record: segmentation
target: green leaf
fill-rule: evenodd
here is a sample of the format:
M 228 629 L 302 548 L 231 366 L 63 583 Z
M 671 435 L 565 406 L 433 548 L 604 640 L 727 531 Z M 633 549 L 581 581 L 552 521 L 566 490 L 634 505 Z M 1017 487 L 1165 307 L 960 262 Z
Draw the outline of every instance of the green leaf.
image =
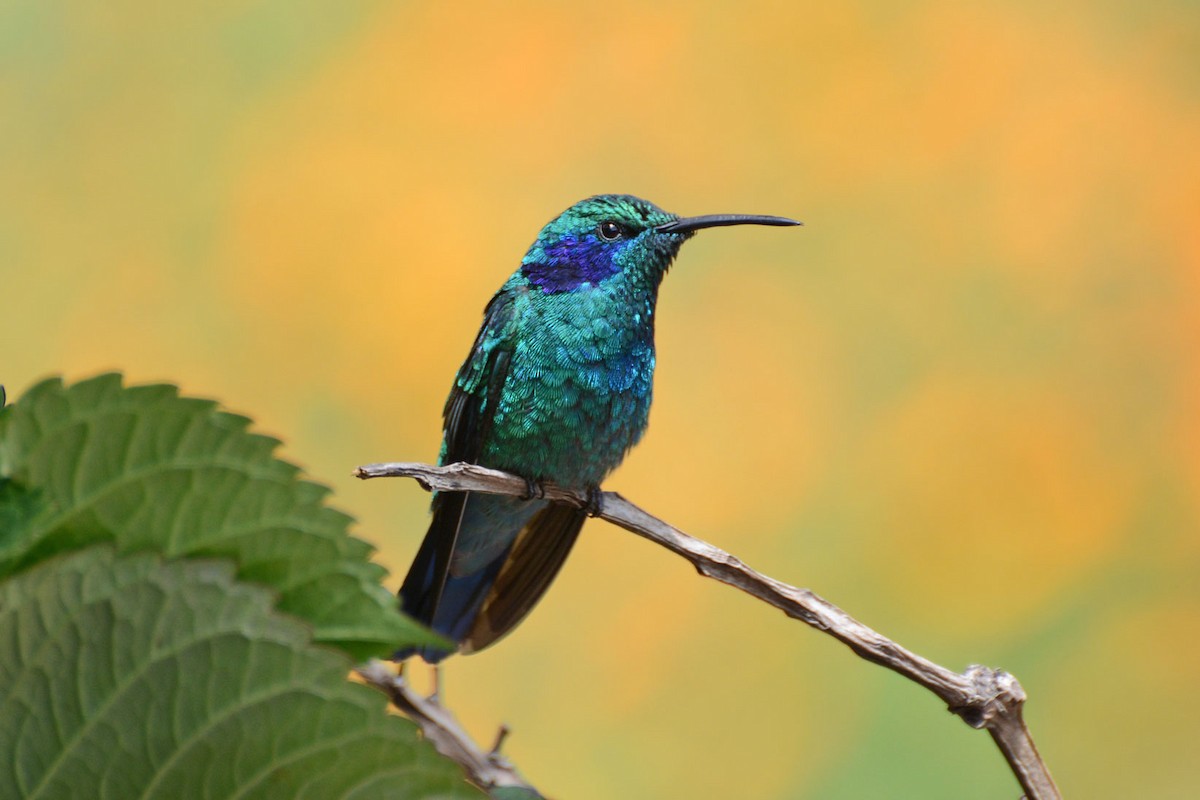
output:
M 121 551 L 154 550 L 168 556 L 222 556 L 236 562 L 239 578 L 266 584 L 280 592 L 276 607 L 313 623 L 315 640 L 340 647 L 356 658 L 389 654 L 399 646 L 445 642 L 399 613 L 396 599 L 380 585 L 385 571 L 370 561 L 371 546 L 346 534 L 351 518 L 324 505 L 328 488 L 299 479 L 297 467 L 273 457 L 279 441 L 247 431 L 249 419 L 217 410 L 213 401 L 181 397 L 170 385 L 123 386 L 119 375 L 107 374 L 66 387 L 56 378 L 38 384 L 0 414 L 0 474 L 39 492 L 44 504 L 7 555 L 0 542 L 0 577 L 59 553 L 102 541 L 113 541 Z
M 27 489 L 11 479 L 0 478 L 0 563 L 15 557 L 19 553 L 28 548 L 32 535 L 32 523 L 44 509 L 44 502 L 38 493 Z
M 225 562 L 188 560 L 164 561 L 152 554 L 118 556 L 107 546 L 54 558 L 0 584 L 0 759 L 0 796 L 7 798 L 330 798 L 479 798 L 456 766 L 437 755 L 407 720 L 384 714 L 385 699 L 371 688 L 345 681 L 350 661 L 337 651 L 312 646 L 306 626 L 273 610 L 269 591 L 237 581 Z
M 495 787 L 490 789 L 488 795 L 493 800 L 544 800 L 543 796 L 535 790 L 523 787 Z

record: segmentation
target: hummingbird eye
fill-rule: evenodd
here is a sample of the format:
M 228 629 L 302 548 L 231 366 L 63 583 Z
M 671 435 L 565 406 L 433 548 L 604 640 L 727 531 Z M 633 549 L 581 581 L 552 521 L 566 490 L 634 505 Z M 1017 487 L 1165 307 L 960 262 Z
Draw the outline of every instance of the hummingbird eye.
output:
M 611 242 L 621 238 L 625 232 L 621 225 L 611 220 L 607 220 L 600 223 L 598 227 L 598 233 L 603 240 Z

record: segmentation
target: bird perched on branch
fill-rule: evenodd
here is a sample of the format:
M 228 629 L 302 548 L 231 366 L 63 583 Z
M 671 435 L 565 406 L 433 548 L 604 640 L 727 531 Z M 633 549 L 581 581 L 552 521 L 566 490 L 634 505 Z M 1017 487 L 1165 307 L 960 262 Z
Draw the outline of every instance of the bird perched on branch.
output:
M 644 433 L 650 409 L 655 358 L 654 333 L 658 285 L 684 242 L 701 228 L 745 224 L 788 226 L 802 224 L 779 216 L 721 215 L 681 218 L 631 195 L 599 195 L 571 206 L 542 229 L 517 269 L 490 301 L 473 348 L 459 371 L 444 409 L 444 437 L 438 463 L 470 462 L 520 475 L 529 483 L 529 499 L 467 492 L 438 492 L 433 499 L 431 524 L 399 593 L 402 610 L 457 644 L 457 651 L 468 653 L 487 647 L 513 629 L 546 591 L 568 554 L 586 517 L 586 511 L 537 498 L 540 480 L 597 492 L 599 485 Z M 417 653 L 434 664 L 450 652 L 432 648 L 400 650 L 397 660 Z

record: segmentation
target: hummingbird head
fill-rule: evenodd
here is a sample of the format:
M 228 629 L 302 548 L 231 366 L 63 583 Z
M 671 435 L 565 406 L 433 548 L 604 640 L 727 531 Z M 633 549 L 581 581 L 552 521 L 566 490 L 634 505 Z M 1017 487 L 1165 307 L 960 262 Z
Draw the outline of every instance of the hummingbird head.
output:
M 544 227 L 522 261 L 521 273 L 530 284 L 549 294 L 573 291 L 586 286 L 598 286 L 612 279 L 620 278 L 656 287 L 682 245 L 696 230 L 706 227 L 741 224 L 790 225 L 802 224 L 786 218 L 749 215 L 721 215 L 681 218 L 637 197 L 611 194 L 594 196 L 573 205 Z

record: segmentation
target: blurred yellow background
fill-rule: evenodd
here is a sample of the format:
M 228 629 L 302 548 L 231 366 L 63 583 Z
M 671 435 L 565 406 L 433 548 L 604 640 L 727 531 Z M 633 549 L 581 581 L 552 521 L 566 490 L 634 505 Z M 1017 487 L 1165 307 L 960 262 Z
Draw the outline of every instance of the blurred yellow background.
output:
M 167 380 L 253 416 L 314 478 L 331 484 L 398 583 L 427 525 L 427 496 L 412 482 L 355 482 L 356 463 L 435 458 L 442 400 L 480 322 L 482 309 L 544 223 L 573 201 L 598 192 L 636 193 L 678 213 L 771 212 L 805 220 L 797 232 L 745 228 L 706 232 L 687 245 L 662 290 L 656 399 L 648 436 L 607 486 L 780 579 L 810 587 L 914 650 L 957 669 L 978 661 L 1014 671 L 1031 696 L 1026 716 L 1064 793 L 1077 798 L 1194 798 L 1200 791 L 1200 691 L 1200 360 L 1200 11 L 1194 3 L 935 3 L 341 3 L 304 0 L 187 4 L 9 1 L 0 11 L 0 378 L 13 397 L 50 372 L 75 379 L 118 368 L 136 382 Z M 606 524 L 591 521 L 555 588 L 519 631 L 492 650 L 448 664 L 445 697 L 482 741 L 510 723 L 509 755 L 541 790 L 562 798 L 998 798 L 1020 794 L 991 741 L 950 716 L 933 697 L 781 615 L 697 576 L 682 561 Z

